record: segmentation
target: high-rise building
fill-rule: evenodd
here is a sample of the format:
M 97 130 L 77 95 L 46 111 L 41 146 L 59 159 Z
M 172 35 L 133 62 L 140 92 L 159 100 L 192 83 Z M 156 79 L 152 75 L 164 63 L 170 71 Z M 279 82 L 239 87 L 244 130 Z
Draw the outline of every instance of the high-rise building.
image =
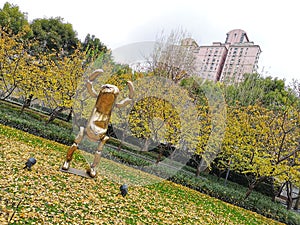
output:
M 196 70 L 198 75 L 203 78 L 215 81 L 227 82 L 231 83 L 235 82 L 239 82 L 243 80 L 243 75 L 246 73 L 253 73 L 257 72 L 257 67 L 259 56 L 261 52 L 259 45 L 254 45 L 254 43 L 250 42 L 246 32 L 240 29 L 234 29 L 227 33 L 225 43 L 215 42 L 211 45 L 201 46 L 197 46 L 193 44 L 193 51 L 195 56 L 196 62 Z M 191 43 L 194 43 L 190 40 L 188 41 Z

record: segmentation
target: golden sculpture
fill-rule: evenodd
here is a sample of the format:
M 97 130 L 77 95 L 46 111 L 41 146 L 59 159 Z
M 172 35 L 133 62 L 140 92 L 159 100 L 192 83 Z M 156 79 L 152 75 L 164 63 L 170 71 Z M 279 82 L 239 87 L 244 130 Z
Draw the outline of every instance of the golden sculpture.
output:
M 134 93 L 134 89 L 133 85 L 131 81 L 126 81 L 129 89 L 129 96 L 120 102 L 116 104 L 116 100 L 120 90 L 116 86 L 109 84 L 102 85 L 98 94 L 93 87 L 93 82 L 97 77 L 103 73 L 103 70 L 99 69 L 93 72 L 89 77 L 87 84 L 87 88 L 88 92 L 92 97 L 97 98 L 96 102 L 91 115 L 89 119 L 86 128 L 81 126 L 78 134 L 75 139 L 73 145 L 69 149 L 66 156 L 66 159 L 62 167 L 63 170 L 69 170 L 73 154 L 78 148 L 78 145 L 82 140 L 85 134 L 91 141 L 99 141 L 97 149 L 94 155 L 93 163 L 91 163 L 87 172 L 91 178 L 96 177 L 96 167 L 99 163 L 103 147 L 109 138 L 106 134 L 112 111 L 113 107 L 121 108 L 127 105 L 132 101 Z

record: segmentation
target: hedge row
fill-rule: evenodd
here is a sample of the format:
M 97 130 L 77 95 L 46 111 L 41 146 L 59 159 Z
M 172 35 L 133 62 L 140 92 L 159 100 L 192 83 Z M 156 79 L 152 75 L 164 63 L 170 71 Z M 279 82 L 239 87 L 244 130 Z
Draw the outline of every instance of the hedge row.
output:
M 72 132 L 72 125 L 61 121 L 54 123 L 46 125 L 47 117 L 38 113 L 28 110 L 20 115 L 20 110 L 18 106 L 0 101 L 0 123 L 8 126 L 13 127 L 26 132 L 67 145 L 73 144 L 74 136 Z

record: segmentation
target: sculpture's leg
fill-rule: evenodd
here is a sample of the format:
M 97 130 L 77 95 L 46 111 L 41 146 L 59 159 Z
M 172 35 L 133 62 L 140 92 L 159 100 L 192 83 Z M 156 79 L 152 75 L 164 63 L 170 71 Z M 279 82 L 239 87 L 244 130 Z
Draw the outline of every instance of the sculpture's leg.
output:
M 109 137 L 104 135 L 104 137 L 100 140 L 97 150 L 94 155 L 94 160 L 87 172 L 91 177 L 95 177 L 96 175 L 96 168 L 100 161 L 102 150 L 106 142 L 109 138 Z
M 80 130 L 78 134 L 75 139 L 73 144 L 69 149 L 66 156 L 66 159 L 62 167 L 62 169 L 67 170 L 69 169 L 71 160 L 72 160 L 73 155 L 76 149 L 77 151 L 78 147 L 78 144 L 82 141 L 84 134 L 84 127 L 80 127 Z

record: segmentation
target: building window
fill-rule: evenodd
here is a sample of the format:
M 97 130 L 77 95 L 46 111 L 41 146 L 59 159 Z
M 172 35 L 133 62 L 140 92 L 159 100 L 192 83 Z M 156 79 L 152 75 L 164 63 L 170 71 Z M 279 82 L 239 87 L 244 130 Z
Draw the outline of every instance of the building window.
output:
M 240 40 L 240 43 L 242 43 L 244 39 L 245 33 L 242 33 Z

